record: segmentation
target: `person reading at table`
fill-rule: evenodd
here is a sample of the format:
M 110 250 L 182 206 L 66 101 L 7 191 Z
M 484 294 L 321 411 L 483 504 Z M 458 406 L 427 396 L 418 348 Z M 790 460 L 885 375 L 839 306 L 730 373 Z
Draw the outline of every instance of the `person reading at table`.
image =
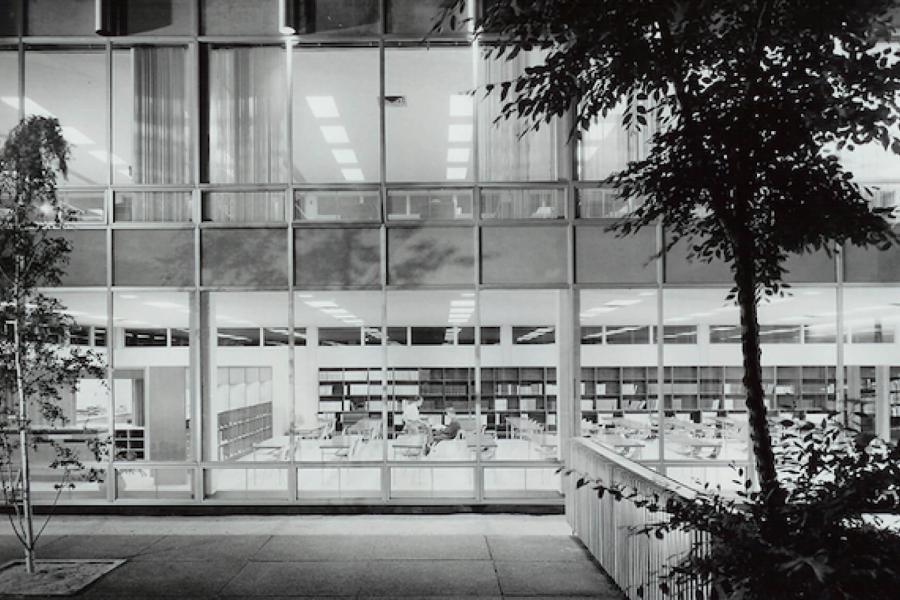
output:
M 433 437 L 433 441 L 436 442 L 447 440 L 451 440 L 456 438 L 461 428 L 460 424 L 456 417 L 456 410 L 452 407 L 447 407 L 445 414 L 445 423 L 444 427 L 434 432 Z

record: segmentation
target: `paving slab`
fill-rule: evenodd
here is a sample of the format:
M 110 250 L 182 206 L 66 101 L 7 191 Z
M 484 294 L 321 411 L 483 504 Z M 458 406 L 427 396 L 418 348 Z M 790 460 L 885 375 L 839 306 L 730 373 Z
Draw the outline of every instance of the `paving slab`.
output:
M 585 561 L 534 562 L 510 561 L 495 561 L 497 573 L 504 596 L 530 596 L 541 595 L 557 597 L 562 596 L 581 596 L 590 595 L 616 600 L 623 598 L 622 594 L 609 579 L 595 564 Z
M 574 536 L 488 536 L 487 541 L 491 554 L 491 559 L 499 561 L 592 561 L 590 554 L 582 544 Z
M 462 560 L 446 561 L 418 561 L 398 560 L 396 561 L 374 561 L 367 563 L 363 578 L 363 589 L 366 595 L 387 597 L 468 595 L 473 596 L 492 596 L 500 595 L 500 589 L 493 563 L 489 561 Z
M 143 550 L 140 554 L 133 558 L 137 561 L 201 561 L 246 560 L 255 554 L 268 540 L 270 536 L 266 535 L 167 535 Z
M 131 558 L 137 556 L 159 541 L 164 536 L 112 535 L 80 535 L 76 536 L 62 536 L 47 544 L 41 554 L 42 558 L 65 559 L 125 558 Z
M 172 596 L 180 598 L 203 597 L 213 597 L 231 581 L 240 570 L 243 563 L 236 561 L 186 561 L 182 560 L 166 561 L 136 561 L 132 560 L 102 578 L 87 589 L 81 597 L 92 598 L 114 595 L 124 599 L 159 596 L 163 597 Z
M 330 536 L 310 535 L 306 536 L 274 536 L 253 556 L 253 560 L 264 561 L 327 561 L 336 560 L 353 561 L 376 560 L 490 560 L 490 554 L 484 537 L 471 535 L 418 536 L 410 535 L 356 536 Z
M 291 596 L 355 596 L 361 590 L 361 570 L 366 563 L 328 562 L 248 562 L 222 591 L 222 594 L 241 597 L 257 597 L 278 595 Z

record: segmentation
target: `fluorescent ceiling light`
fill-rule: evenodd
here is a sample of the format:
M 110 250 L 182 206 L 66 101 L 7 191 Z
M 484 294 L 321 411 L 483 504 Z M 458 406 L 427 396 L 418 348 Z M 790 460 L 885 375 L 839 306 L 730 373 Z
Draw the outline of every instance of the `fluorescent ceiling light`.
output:
M 354 150 L 352 149 L 336 148 L 331 150 L 335 159 L 338 164 L 356 164 L 358 160 Z
M 471 117 L 473 114 L 473 100 L 472 96 L 465 94 L 455 94 L 450 96 L 449 101 L 449 113 L 451 117 Z
M 313 294 L 301 293 L 297 293 L 296 296 L 298 298 L 313 298 L 314 296 Z
M 605 302 L 606 306 L 611 306 L 618 307 L 629 306 L 637 304 L 641 302 L 641 300 L 633 299 L 618 299 Z
M 345 180 L 353 182 L 364 181 L 365 179 L 364 175 L 362 170 L 358 168 L 345 168 L 341 170 L 342 174 Z
M 470 155 L 470 148 L 448 148 L 447 153 L 447 163 L 468 163 Z
M 461 291 L 460 296 L 465 297 L 474 297 L 476 293 L 472 292 L 462 292 Z
M 330 125 L 326 126 L 320 126 L 320 129 L 327 143 L 332 144 L 338 144 L 349 143 L 349 138 L 345 128 L 340 125 Z
M 475 300 L 453 300 L 450 302 L 451 306 L 468 306 L 475 307 Z
M 71 126 L 62 126 L 61 128 L 63 135 L 69 143 L 78 144 L 94 144 L 93 140 L 76 128 Z
M 336 307 L 330 307 L 326 308 L 321 308 L 322 312 L 329 314 L 351 314 L 347 310 L 342 308 Z
M 137 295 L 133 294 L 132 294 L 123 293 L 118 295 L 119 298 L 131 300 L 136 299 L 139 297 Z
M 448 131 L 448 140 L 451 142 L 471 142 L 472 140 L 473 132 L 471 124 L 450 124 Z
M 326 300 L 314 300 L 310 301 L 304 301 L 307 305 L 314 308 L 337 307 L 337 305 L 334 301 Z
M 590 308 L 587 312 L 592 314 L 605 313 L 616 311 L 616 307 L 603 306 L 605 307 L 596 307 Z
M 643 291 L 645 292 L 641 292 L 637 295 L 646 297 L 649 296 L 655 296 L 656 292 L 652 291 Z
M 462 180 L 466 178 L 467 172 L 467 167 L 447 167 L 446 172 L 446 179 L 451 180 Z
M 177 303 L 168 301 L 148 301 L 143 303 L 146 305 L 151 306 L 159 308 L 168 308 L 180 310 L 187 310 L 187 307 Z
M 29 98 L 24 98 L 24 106 L 26 114 L 47 116 L 51 117 L 55 116 L 51 112 Z M 15 96 L 6 96 L 0 97 L 0 101 L 17 110 L 19 109 L 18 98 Z
M 317 118 L 337 118 L 340 116 L 335 102 L 333 96 L 306 96 L 306 100 L 313 114 Z

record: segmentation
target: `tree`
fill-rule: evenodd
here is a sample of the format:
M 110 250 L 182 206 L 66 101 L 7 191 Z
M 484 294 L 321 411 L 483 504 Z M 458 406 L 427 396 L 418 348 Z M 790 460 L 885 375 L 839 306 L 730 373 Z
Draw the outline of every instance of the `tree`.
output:
M 51 467 L 63 469 L 56 495 L 70 482 L 74 472 L 88 478 L 97 478 L 98 472 L 85 468 L 72 448 L 41 436 L 39 430 L 32 430 L 33 411 L 37 411 L 42 421 L 51 427 L 65 422 L 66 418 L 60 404 L 62 391 L 76 391 L 80 379 L 105 376 L 97 353 L 64 347 L 77 325 L 59 301 L 40 292 L 40 287 L 58 285 L 71 250 L 69 242 L 53 233 L 64 223 L 66 216 L 56 196 L 57 173 L 67 175 L 66 161 L 69 151 L 56 119 L 30 116 L 13 129 L 0 150 L 0 326 L 0 472 L 5 500 L 15 508 L 15 519 L 10 515 L 11 526 L 24 546 L 27 572 L 34 573 L 34 546 L 42 530 L 35 533 L 32 516 L 30 453 L 40 444 L 49 444 L 55 452 Z M 97 455 L 102 447 L 94 443 L 91 448 Z
M 762 382 L 757 305 L 763 297 L 783 293 L 784 261 L 789 254 L 834 249 L 842 244 L 887 245 L 896 239 L 882 209 L 872 208 L 867 199 L 870 191 L 858 185 L 836 156 L 839 151 L 874 142 L 899 154 L 897 97 L 900 90 L 900 51 L 888 46 L 891 0 L 497 0 L 488 3 L 474 26 L 489 59 L 509 59 L 536 48 L 546 52 L 544 61 L 513 80 L 486 87 L 503 101 L 500 118 L 524 120 L 530 132 L 557 118 L 572 116 L 574 137 L 624 101 L 624 127 L 652 130 L 648 154 L 607 179 L 626 201 L 639 203 L 628 218 L 613 226 L 622 236 L 660 221 L 668 234 L 663 252 L 680 241 L 690 247 L 689 257 L 705 261 L 721 258 L 730 265 L 741 318 L 744 383 L 753 450 L 763 495 L 776 506 L 786 497 L 779 484 L 767 422 Z M 434 29 L 449 21 L 452 28 L 464 14 L 464 0 L 453 0 Z

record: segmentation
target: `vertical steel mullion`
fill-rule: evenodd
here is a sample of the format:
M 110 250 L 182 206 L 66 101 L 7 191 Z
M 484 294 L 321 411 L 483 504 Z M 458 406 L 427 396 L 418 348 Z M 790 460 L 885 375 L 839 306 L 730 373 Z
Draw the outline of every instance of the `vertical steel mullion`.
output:
M 287 481 L 289 501 L 294 502 L 298 499 L 298 471 L 295 465 L 296 457 L 294 424 L 296 423 L 296 382 L 295 307 L 294 292 L 296 267 L 295 262 L 293 204 L 294 206 L 293 170 L 293 42 L 289 39 L 285 40 L 286 82 L 286 113 L 288 180 L 284 216 L 287 220 L 288 278 L 288 350 L 289 420 L 291 427 L 289 434 L 289 465 Z
M 105 124 L 107 140 L 105 148 L 108 162 L 107 179 L 103 194 L 104 198 L 105 254 L 106 275 L 105 280 L 107 327 L 107 367 L 106 372 L 109 391 L 108 411 L 109 409 L 108 432 L 111 442 L 108 456 L 107 473 L 108 482 L 106 494 L 108 501 L 114 502 L 117 495 L 117 479 L 113 464 L 116 452 L 115 443 L 115 394 L 113 382 L 114 369 L 113 332 L 114 321 L 113 308 L 113 232 L 110 226 L 112 207 L 112 190 L 111 186 L 112 178 L 112 86 L 112 59 L 111 42 L 106 39 L 104 47 L 105 65 L 104 82 L 106 86 L 105 102 L 106 114 Z
M 835 246 L 835 268 L 836 284 L 835 288 L 836 320 L 835 324 L 836 330 L 835 341 L 836 345 L 835 386 L 835 409 L 844 425 L 850 426 L 847 410 L 844 389 L 845 349 L 844 344 L 845 340 L 844 327 L 844 273 L 843 246 Z
M 476 434 L 481 431 L 483 390 L 482 389 L 482 343 L 481 336 L 482 314 L 481 289 L 481 263 L 482 201 L 481 186 L 479 118 L 480 112 L 476 94 L 472 99 L 473 136 L 472 141 L 472 169 L 474 186 L 473 193 L 473 213 L 474 225 L 473 229 L 474 267 L 474 292 L 475 306 L 473 327 L 474 343 L 473 367 Z M 484 485 L 484 470 L 479 439 L 476 446 L 474 472 L 474 494 L 476 502 L 483 503 L 485 498 Z M 480 50 L 478 40 L 471 38 L 471 72 L 475 90 L 481 85 Z M 475 9 L 474 2 L 469 1 L 467 8 L 469 18 L 473 17 Z
M 387 229 L 386 143 L 386 124 L 384 99 L 386 82 L 386 55 L 383 37 L 379 42 L 378 50 L 379 54 L 379 183 L 381 218 L 379 229 L 380 258 L 379 262 L 381 307 L 380 314 L 382 338 L 381 343 L 382 419 L 382 434 L 383 438 L 381 462 L 381 495 L 383 503 L 391 499 L 391 472 L 388 462 L 389 453 L 388 448 L 389 443 L 387 421 L 388 344 L 387 343 L 388 307 Z M 385 26 L 386 14 L 385 2 L 381 2 L 381 26 L 383 31 Z
M 200 58 L 201 46 L 195 39 L 189 43 L 187 60 L 189 61 L 186 73 L 192 73 L 189 83 L 185 88 L 189 90 L 189 120 L 191 124 L 192 194 L 191 216 L 192 220 L 194 269 L 192 301 L 192 309 L 194 313 L 194 326 L 190 332 L 192 345 L 191 364 L 193 386 L 192 411 L 194 425 L 192 433 L 194 444 L 194 465 L 193 476 L 194 500 L 198 503 L 203 502 L 206 496 L 204 470 L 199 466 L 204 459 L 205 432 L 208 428 L 203 418 L 204 396 L 212 394 L 202 383 L 209 380 L 203 376 L 203 371 L 209 367 L 203 359 L 203 303 L 200 289 L 201 279 L 201 261 L 202 257 L 200 224 L 202 220 L 202 195 L 200 190 L 201 164 L 201 137 L 204 125 L 200 121 L 201 110 L 200 101 L 200 89 L 203 84 Z M 200 10 L 195 6 L 195 14 Z
M 664 256 L 660 255 L 656 260 L 657 290 L 656 332 L 657 362 L 657 408 L 659 451 L 658 450 L 659 472 L 666 476 L 665 443 L 665 417 L 664 404 L 665 366 L 664 362 L 665 358 L 664 331 L 664 282 L 665 278 L 664 267 Z M 661 252 L 664 245 L 662 223 L 657 223 L 656 230 L 657 252 Z

